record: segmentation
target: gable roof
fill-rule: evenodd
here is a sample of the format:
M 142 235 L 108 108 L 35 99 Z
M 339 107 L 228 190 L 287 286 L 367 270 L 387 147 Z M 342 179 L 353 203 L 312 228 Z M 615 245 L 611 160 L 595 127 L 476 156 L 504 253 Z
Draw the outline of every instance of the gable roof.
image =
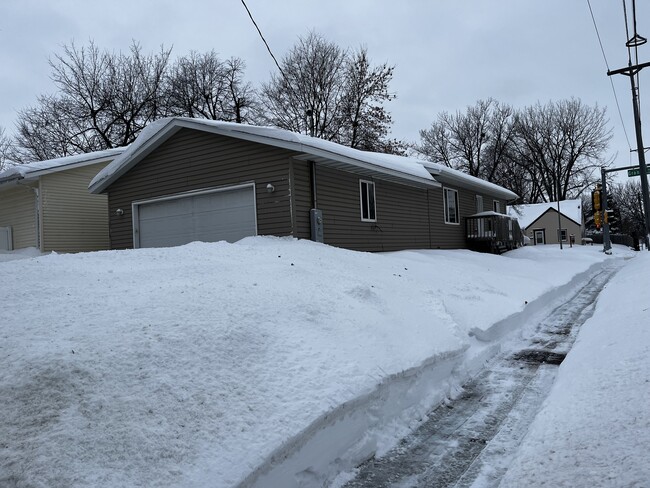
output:
M 114 148 L 106 150 L 80 154 L 71 156 L 23 164 L 18 164 L 10 167 L 0 173 L 0 185 L 25 180 L 29 181 L 34 180 L 46 174 L 64 171 L 114 159 L 117 156 L 124 152 L 125 148 Z
M 506 207 L 508 215 L 517 218 L 521 228 L 526 228 L 548 211 L 557 211 L 557 202 L 546 202 L 548 203 L 530 204 L 524 204 Z M 568 200 L 560 201 L 560 213 L 578 225 L 582 225 L 582 203 L 580 199 Z
M 441 184 L 435 179 L 435 174 L 442 174 L 442 166 L 409 157 L 363 151 L 351 148 L 332 142 L 276 128 L 255 126 L 203 119 L 195 119 L 183 117 L 174 117 L 157 120 L 148 125 L 124 153 L 105 168 L 90 182 L 89 189 L 92 193 L 100 193 L 166 140 L 183 128 L 192 129 L 287 149 L 300 153 L 295 159 L 314 161 L 334 168 L 352 170 L 360 174 L 418 186 L 440 188 Z M 457 173 L 458 180 L 469 184 L 482 185 L 487 190 L 501 194 L 508 194 L 507 198 L 516 198 L 515 194 L 505 189 L 446 167 L 445 172 Z

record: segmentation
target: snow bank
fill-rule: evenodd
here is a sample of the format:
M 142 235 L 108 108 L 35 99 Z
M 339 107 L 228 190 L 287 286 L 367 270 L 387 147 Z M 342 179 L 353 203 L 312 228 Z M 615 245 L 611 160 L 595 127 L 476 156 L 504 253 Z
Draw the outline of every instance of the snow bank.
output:
M 176 248 L 51 255 L 0 264 L 3 282 L 0 341 L 0 483 L 51 486 L 232 486 L 246 479 L 247 485 L 273 475 L 273 468 L 296 455 L 314 455 L 307 445 L 321 434 L 332 446 L 319 445 L 322 459 L 335 452 L 341 437 L 328 435 L 337 425 L 376 430 L 372 436 L 356 442 L 357 456 L 387 448 L 411 421 L 395 409 L 407 408 L 409 414 L 421 413 L 444 396 L 449 372 L 473 341 L 468 331 L 488 328 L 607 257 L 595 248 L 558 249 L 539 246 L 497 256 L 460 251 L 417 251 L 383 254 L 359 253 L 292 239 L 257 237 L 235 243 L 193 244 Z
M 537 487 L 558 486 L 610 487 L 615 486 L 637 487 L 646 486 L 650 477 L 648 450 L 650 443 L 650 418 L 647 410 L 650 400 L 650 310 L 646 297 L 650 284 L 650 255 L 641 253 L 610 281 L 600 296 L 593 316 L 581 329 L 576 344 L 559 369 L 558 377 L 549 397 L 534 422 L 501 486 L 505 488 L 527 486 Z

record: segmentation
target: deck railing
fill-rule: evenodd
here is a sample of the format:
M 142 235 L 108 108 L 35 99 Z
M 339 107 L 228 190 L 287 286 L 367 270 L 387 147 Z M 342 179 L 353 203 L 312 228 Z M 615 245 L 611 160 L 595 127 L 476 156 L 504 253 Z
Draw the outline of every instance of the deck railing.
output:
M 514 249 L 523 245 L 523 234 L 519 226 L 517 219 L 512 218 L 507 215 L 494 212 L 482 212 L 466 218 L 466 237 L 469 249 L 485 252 L 490 252 L 499 254 L 508 250 Z

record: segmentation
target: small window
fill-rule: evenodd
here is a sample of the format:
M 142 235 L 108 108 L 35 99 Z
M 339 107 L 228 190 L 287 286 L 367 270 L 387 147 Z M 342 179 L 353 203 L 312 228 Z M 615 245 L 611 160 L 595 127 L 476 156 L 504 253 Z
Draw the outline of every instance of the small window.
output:
M 497 213 L 501 213 L 501 208 L 500 201 L 496 200 L 493 200 L 493 211 Z
M 360 180 L 360 193 L 361 215 L 361 221 L 376 222 L 376 211 L 375 188 L 374 182 L 362 180 Z
M 561 241 L 563 242 L 567 242 L 567 229 L 561 229 Z
M 458 193 L 456 190 L 445 188 L 444 191 L 444 211 L 445 223 L 456 224 L 460 223 L 459 217 L 458 198 Z

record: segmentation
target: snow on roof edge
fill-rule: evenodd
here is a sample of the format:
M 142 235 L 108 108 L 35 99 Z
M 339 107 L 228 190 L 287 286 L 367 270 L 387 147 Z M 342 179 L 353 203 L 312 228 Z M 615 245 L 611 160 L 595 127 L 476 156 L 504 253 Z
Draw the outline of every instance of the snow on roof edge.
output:
M 146 126 L 134 143 L 111 163 L 96 175 L 89 185 L 89 190 L 93 193 L 99 193 L 130 168 L 132 164 L 136 164 L 147 149 L 155 147 L 157 139 L 164 138 L 171 130 L 183 128 L 206 129 L 222 135 L 268 144 L 322 157 L 328 157 L 341 162 L 347 162 L 351 164 L 370 165 L 374 170 L 407 179 L 439 185 L 435 177 L 438 174 L 449 178 L 460 184 L 464 184 L 512 200 L 518 198 L 517 194 L 503 187 L 445 166 L 418 158 L 358 150 L 329 141 L 273 127 L 248 125 L 229 122 L 183 117 L 170 117 L 157 120 Z
M 518 219 L 521 228 L 526 228 L 535 221 L 549 209 L 557 210 L 557 202 L 544 202 L 546 203 L 528 204 L 523 204 L 507 206 L 507 213 L 512 216 Z M 578 199 L 560 201 L 560 213 L 569 219 L 581 225 L 582 221 L 582 201 Z
M 53 172 L 66 170 L 71 166 L 75 166 L 80 164 L 108 158 L 119 155 L 125 151 L 125 148 L 113 148 L 105 150 L 79 154 L 65 157 L 14 165 L 0 172 L 0 181 L 5 182 L 11 180 L 17 180 L 32 176 L 36 177 L 45 172 Z
M 373 166 L 376 171 L 388 173 L 408 179 L 414 179 L 437 185 L 436 180 L 419 161 L 409 158 L 401 160 L 390 160 L 378 156 L 392 156 L 368 152 L 340 145 L 334 142 L 308 136 L 273 127 L 257 126 L 220 121 L 182 117 L 172 117 L 157 120 L 148 125 L 126 151 L 96 175 L 89 185 L 90 192 L 97 193 L 103 191 L 112 181 L 128 169 L 132 161 L 136 163 L 142 152 L 155 145 L 156 140 L 163 137 L 176 128 L 186 127 L 201 130 L 205 127 L 214 132 L 239 139 L 249 140 L 323 157 L 327 157 L 344 162 L 359 162 Z

